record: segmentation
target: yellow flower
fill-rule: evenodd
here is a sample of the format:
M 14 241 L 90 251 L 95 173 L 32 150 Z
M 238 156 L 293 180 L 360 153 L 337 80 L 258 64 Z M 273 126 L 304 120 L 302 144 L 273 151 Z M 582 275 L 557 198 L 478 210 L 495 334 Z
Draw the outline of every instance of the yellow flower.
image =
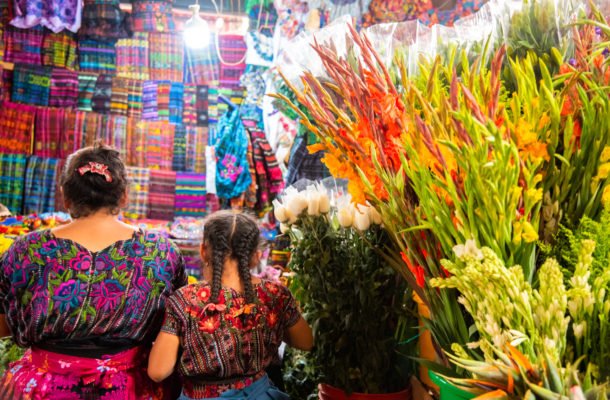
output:
M 602 196 L 602 203 L 605 208 L 610 208 L 610 186 L 606 186 L 603 191 Z
M 2 254 L 8 250 L 13 242 L 12 240 L 2 235 L 0 235 L 0 254 Z
M 600 165 L 596 178 L 601 180 L 602 179 L 606 179 L 610 173 L 610 163 L 605 163 Z
M 526 221 L 526 222 L 523 223 L 522 228 L 523 226 L 523 231 L 522 236 L 526 243 L 530 243 L 535 241 L 538 240 L 538 234 L 530 223 Z
M 534 204 L 538 203 L 542 200 L 543 192 L 541 188 L 537 189 L 533 188 L 531 188 L 526 191 L 525 196 L 526 198 Z
M 188 278 L 188 282 L 189 286 L 190 284 L 194 284 L 198 282 L 198 279 L 196 277 L 189 275 Z
M 600 157 L 600 161 L 603 163 L 610 161 L 610 146 L 606 146 L 603 150 L 601 155 Z

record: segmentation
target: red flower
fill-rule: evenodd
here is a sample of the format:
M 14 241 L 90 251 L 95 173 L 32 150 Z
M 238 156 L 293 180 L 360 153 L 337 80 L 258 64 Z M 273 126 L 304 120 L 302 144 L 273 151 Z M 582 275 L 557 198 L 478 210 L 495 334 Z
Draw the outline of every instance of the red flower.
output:
M 220 326 L 220 316 L 218 315 L 212 315 L 214 316 L 209 316 L 201 320 L 198 325 L 200 330 L 203 332 L 208 333 L 212 333 L 217 330 Z
M 415 276 L 417 285 L 422 288 L 424 288 L 425 284 L 425 270 L 419 265 L 413 265 L 409 259 L 404 252 L 401 252 L 401 256 L 403 260 L 406 264 L 413 275 Z
M 274 310 L 267 315 L 267 322 L 269 326 L 269 327 L 274 328 L 278 321 L 278 316 L 276 312 Z
M 204 286 L 199 289 L 196 294 L 198 300 L 202 302 L 202 303 L 206 303 L 208 300 L 210 296 L 211 292 L 210 288 L 208 286 Z

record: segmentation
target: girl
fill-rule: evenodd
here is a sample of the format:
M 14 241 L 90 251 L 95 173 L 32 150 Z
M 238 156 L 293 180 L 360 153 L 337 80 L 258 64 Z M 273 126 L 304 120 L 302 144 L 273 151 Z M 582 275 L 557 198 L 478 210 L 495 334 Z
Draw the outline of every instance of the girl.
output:
M 183 378 L 182 400 L 218 398 L 245 399 L 288 399 L 287 395 L 279 391 L 270 381 L 264 371 L 278 356 L 278 348 L 283 340 L 293 347 L 304 350 L 312 349 L 313 341 L 311 329 L 302 317 L 290 292 L 283 286 L 250 276 L 250 268 L 258 264 L 260 256 L 259 247 L 260 234 L 256 221 L 248 216 L 230 211 L 223 211 L 210 215 L 204 226 L 204 234 L 201 250 L 204 278 L 202 282 L 186 286 L 171 296 L 167 303 L 165 321 L 152 349 L 147 374 L 157 383 L 171 375 L 176 365 Z

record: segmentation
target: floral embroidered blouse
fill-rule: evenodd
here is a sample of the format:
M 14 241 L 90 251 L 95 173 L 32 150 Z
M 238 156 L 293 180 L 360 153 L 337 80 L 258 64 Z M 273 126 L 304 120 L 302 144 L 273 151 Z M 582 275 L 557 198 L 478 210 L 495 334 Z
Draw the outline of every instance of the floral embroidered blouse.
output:
M 31 233 L 18 239 L 0 260 L 0 313 L 5 313 L 14 338 L 18 344 L 24 347 L 55 342 L 96 344 L 101 342 L 105 347 L 117 343 L 129 346 L 152 343 L 162 323 L 166 299 L 177 289 L 187 283 L 183 259 L 175 245 L 157 233 L 136 231 L 131 239 L 118 241 L 99 252 L 92 252 L 72 240 L 56 237 L 49 229 Z
M 216 303 L 210 302 L 211 286 L 206 282 L 195 283 L 180 289 L 168 299 L 164 324 L 161 330 L 180 337 L 182 351 L 178 366 L 179 372 L 186 378 L 185 389 L 189 378 L 213 382 L 257 376 L 278 357 L 278 350 L 287 329 L 297 323 L 300 317 L 296 302 L 288 289 L 279 284 L 264 280 L 254 286 L 258 301 L 257 305 L 247 304 L 244 296 L 233 289 L 223 288 Z

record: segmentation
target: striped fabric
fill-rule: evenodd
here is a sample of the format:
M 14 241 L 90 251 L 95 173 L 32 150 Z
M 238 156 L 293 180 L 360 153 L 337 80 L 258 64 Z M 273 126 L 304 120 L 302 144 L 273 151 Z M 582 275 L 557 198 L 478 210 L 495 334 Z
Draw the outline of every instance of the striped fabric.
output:
M 163 121 L 157 122 L 147 122 L 146 133 L 146 167 L 153 169 L 171 170 L 173 161 L 174 131 L 175 126 Z
M 111 116 L 110 121 L 111 138 L 110 145 L 117 150 L 118 150 L 123 160 L 126 160 L 127 154 L 127 137 L 128 127 L 131 123 L 128 117 L 122 116 Z
M 213 84 L 220 79 L 220 64 L 217 55 L 215 40 L 212 33 L 209 46 L 202 49 L 197 49 L 185 48 L 185 64 L 184 68 L 185 79 L 185 83 L 197 85 L 208 85 Z
M 186 152 L 185 171 L 200 173 L 206 173 L 206 168 L 205 149 L 208 143 L 207 128 L 190 126 L 186 126 Z
M 172 83 L 169 81 L 158 81 L 157 84 L 157 113 L 159 121 L 169 121 L 169 117 L 170 113 L 169 109 L 170 105 L 170 94 Z
M 24 214 L 50 212 L 55 210 L 56 196 L 55 191 L 58 172 L 58 159 L 33 156 L 28 159 L 25 177 L 24 200 Z
M 4 60 L 5 47 L 4 32 L 4 24 L 0 22 L 0 61 Z M 0 78 L 1 76 L 1 68 L 0 66 Z M 0 8 L 0 15 L 1 13 L 1 6 Z M 1 4 L 3 2 L 1 1 L 0 1 Z
M 11 100 L 15 102 L 35 105 L 46 106 L 49 104 L 49 98 L 51 82 L 51 70 L 47 67 L 37 67 L 20 64 L 14 66 L 12 89 Z
M 110 38 L 118 39 L 122 38 L 126 38 L 130 36 L 128 19 L 128 14 L 120 9 L 120 0 L 85 0 L 82 15 L 82 23 L 79 32 L 79 36 L 93 39 L 106 40 Z
M 184 84 L 180 82 L 172 82 L 169 95 L 169 119 L 170 123 L 179 124 L 183 124 L 183 105 L 184 89 Z
M 172 169 L 175 171 L 186 171 L 187 145 L 187 140 L 186 135 L 187 133 L 185 125 L 178 125 L 175 127 L 174 142 L 173 158 Z
M 95 140 L 103 143 L 110 146 L 113 140 L 112 135 L 112 116 L 105 114 L 99 114 L 99 120 L 96 131 Z
M 94 145 L 95 141 L 101 136 L 102 124 L 102 115 L 97 113 L 91 112 L 85 112 L 84 124 L 81 131 L 77 132 L 80 136 L 80 147 L 86 147 Z
M 113 77 L 112 80 L 110 113 L 116 115 L 127 116 L 128 112 L 129 96 L 129 90 L 128 79 L 116 77 Z
M 10 100 L 10 98 L 12 91 L 12 86 L 14 71 L 11 69 L 4 69 L 0 68 L 0 72 L 2 73 L 1 77 L 0 90 L 0 101 L 6 100 Z
M 175 25 L 172 14 L 173 9 L 171 1 L 147 1 L 137 0 L 132 2 L 132 16 L 131 20 L 132 24 L 132 30 L 135 32 L 173 32 L 175 29 Z
M 59 158 L 64 159 L 73 152 L 82 147 L 82 133 L 85 123 L 86 112 L 80 111 L 75 111 L 67 110 L 65 113 L 64 128 L 61 141 L 60 139 Z
M 219 79 L 221 87 L 236 87 L 240 86 L 240 79 L 246 67 L 245 60 L 245 56 L 247 48 L 243 35 L 220 35 L 218 40 L 220 53 L 225 63 L 220 63 L 220 75 Z
M 95 86 L 98 78 L 98 74 L 81 72 L 78 75 L 78 109 L 84 111 L 92 111 L 92 98 L 95 91 Z
M 197 97 L 197 87 L 194 85 L 188 84 L 184 85 L 183 108 L 182 122 L 186 125 L 191 125 L 193 126 L 197 124 L 197 111 L 196 107 Z
M 183 45 L 182 38 L 179 34 L 156 33 L 149 33 L 149 49 L 150 51 L 149 56 L 150 78 L 153 80 L 167 80 L 175 82 L 183 82 Z
M 80 39 L 78 46 L 80 66 L 80 71 L 100 73 L 114 73 L 116 69 L 116 53 L 114 41 L 101 41 L 89 39 Z
M 202 217 L 206 215 L 206 175 L 186 172 L 176 172 L 176 186 L 175 207 L 177 216 L 185 216 Z
M 24 192 L 26 161 L 26 156 L 21 154 L 3 154 L 0 150 L 0 186 L 3 190 L 0 190 L 0 203 L 4 204 L 13 214 L 21 214 Z
M 112 75 L 100 75 L 96 81 L 95 90 L 92 97 L 92 110 L 95 112 L 105 114 L 109 113 L 111 109 L 112 85 Z
M 142 115 L 143 103 L 143 82 L 139 80 L 130 79 L 127 80 L 128 96 L 128 110 L 127 115 L 134 118 L 141 119 Z
M 42 61 L 43 65 L 70 69 L 70 70 L 74 70 L 76 66 L 77 56 L 76 52 L 77 48 L 77 43 L 74 34 L 64 31 L 65 32 L 56 33 L 48 32 L 44 35 L 41 52 L 42 52 Z
M 13 103 L 5 101 L 0 105 L 0 153 L 12 154 L 16 153 L 23 154 L 31 154 L 31 147 L 36 108 L 32 106 Z
M 117 76 L 125 78 L 144 80 L 148 80 L 150 76 L 149 71 L 149 44 L 148 33 L 140 32 L 135 32 L 132 38 L 117 40 L 116 50 Z
M 51 80 L 49 100 L 49 106 L 52 107 L 76 108 L 78 104 L 79 84 L 78 72 L 66 69 L 54 68 L 51 74 Z
M 55 189 L 55 211 L 60 212 L 69 212 L 65 207 L 64 201 L 61 190 Z M 55 184 L 56 188 L 60 186 L 61 175 L 65 167 L 66 161 L 65 159 L 58 159 L 58 163 L 57 170 L 58 170 L 57 177 Z
M 148 201 L 150 178 L 150 170 L 147 168 L 143 168 L 128 166 L 126 169 L 127 176 L 129 183 L 128 202 L 128 206 L 124 214 L 129 218 L 137 219 L 146 218 L 148 207 Z
M 157 90 L 157 83 L 153 81 L 145 81 L 143 85 L 143 90 L 142 99 L 143 103 L 142 120 L 155 121 L 158 119 Z
M 36 115 L 34 133 L 34 148 L 33 155 L 46 158 L 59 158 L 62 146 L 62 137 L 64 132 L 65 114 L 65 108 L 38 107 L 36 111 Z
M 148 218 L 162 220 L 173 220 L 175 211 L 176 172 L 172 171 L 152 170 L 150 172 L 150 184 L 148 201 Z
M 38 27 L 30 29 L 21 29 L 11 26 L 7 26 L 4 35 L 5 48 L 4 61 L 14 63 L 21 63 L 35 65 L 42 65 L 42 56 L 41 52 L 44 34 L 42 28 Z
M 145 163 L 146 153 L 146 140 L 148 125 L 148 123 L 144 121 L 139 121 L 129 125 L 128 127 L 127 142 L 127 164 L 136 167 L 146 167 Z

